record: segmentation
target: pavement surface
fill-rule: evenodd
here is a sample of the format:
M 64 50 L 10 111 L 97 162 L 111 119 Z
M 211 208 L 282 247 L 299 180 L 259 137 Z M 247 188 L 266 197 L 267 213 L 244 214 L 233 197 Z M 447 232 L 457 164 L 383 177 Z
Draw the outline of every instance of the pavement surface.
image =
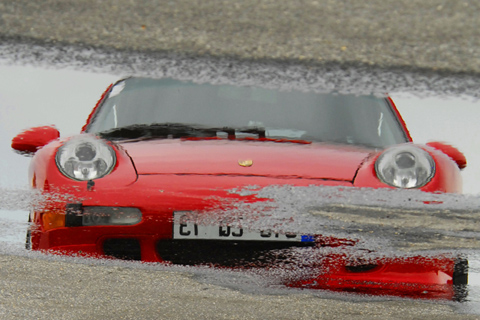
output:
M 336 1 L 332 0 L 261 0 L 257 1 L 213 0 L 145 1 L 114 0 L 98 1 L 93 0 L 73 1 L 49 0 L 1 0 L 0 5 L 0 35 L 5 38 L 18 38 L 128 50 L 172 52 L 221 57 L 227 56 L 245 59 L 271 59 L 305 61 L 309 63 L 337 62 L 343 64 L 361 64 L 386 67 L 402 67 L 459 72 L 480 73 L 480 2 L 472 0 L 410 0 L 406 1 L 390 0 L 372 0 L 360 2 L 355 0 Z
M 103 266 L 93 262 L 74 263 L 58 260 L 34 259 L 7 255 L 0 257 L 0 319 L 348 319 L 478 319 L 478 316 L 457 313 L 455 305 L 410 300 L 392 299 L 365 300 L 342 298 L 325 298 L 297 291 L 287 294 L 258 294 L 239 291 L 201 281 L 187 272 L 156 271 L 126 266 Z M 235 281 L 234 276 L 230 276 L 231 281 Z
M 360 86 L 362 90 L 378 89 L 383 90 L 430 91 L 477 96 L 480 71 L 480 2 L 473 0 L 370 0 L 366 2 L 351 0 L 323 0 L 313 1 L 263 0 L 255 1 L 211 0 L 145 1 L 113 0 L 100 1 L 0 0 L 0 58 L 10 63 L 26 63 L 37 61 L 58 67 L 86 67 L 108 72 L 150 75 L 175 75 L 195 77 L 209 73 L 211 77 L 247 78 L 251 72 L 256 76 L 265 76 L 265 66 L 273 65 L 281 69 L 283 74 L 302 82 L 342 85 L 349 87 Z M 455 304 L 435 302 L 389 299 L 355 300 L 320 297 L 307 292 L 269 294 L 241 291 L 199 280 L 188 272 L 153 270 L 147 268 L 104 265 L 94 263 L 4 254 L 0 256 L 0 319 L 159 319 L 259 319 L 376 319 L 480 319 L 478 315 L 459 314 Z M 351 218 L 346 215 L 339 218 L 347 220 Z

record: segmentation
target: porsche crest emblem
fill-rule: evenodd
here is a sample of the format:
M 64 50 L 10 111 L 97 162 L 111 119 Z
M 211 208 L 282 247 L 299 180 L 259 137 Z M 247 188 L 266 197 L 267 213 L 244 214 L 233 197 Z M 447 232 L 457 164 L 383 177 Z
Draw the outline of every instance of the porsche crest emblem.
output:
M 249 159 L 245 159 L 247 160 L 239 160 L 238 163 L 240 166 L 245 167 L 249 167 L 253 165 L 253 160 Z

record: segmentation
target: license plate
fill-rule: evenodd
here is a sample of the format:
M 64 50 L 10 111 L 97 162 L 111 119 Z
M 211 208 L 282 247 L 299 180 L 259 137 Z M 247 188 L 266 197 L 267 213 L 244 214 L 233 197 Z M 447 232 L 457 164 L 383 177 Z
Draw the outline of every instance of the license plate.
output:
M 268 230 L 260 231 L 247 230 L 243 228 L 224 225 L 205 225 L 196 223 L 195 215 L 187 211 L 179 211 L 174 212 L 173 229 L 173 239 L 225 240 L 240 241 L 270 241 L 293 242 L 314 242 L 314 237 L 311 235 L 306 235 L 290 233 L 283 233 L 273 232 Z

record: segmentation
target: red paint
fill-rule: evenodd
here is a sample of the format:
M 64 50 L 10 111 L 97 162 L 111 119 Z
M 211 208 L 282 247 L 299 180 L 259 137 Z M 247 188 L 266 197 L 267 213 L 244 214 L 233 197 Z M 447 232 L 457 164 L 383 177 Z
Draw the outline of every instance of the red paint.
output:
M 431 181 L 419 189 L 420 190 L 426 192 L 457 193 L 461 193 L 463 185 L 460 171 L 456 164 L 444 153 L 429 147 L 418 145 L 431 155 L 435 162 L 436 172 Z M 367 159 L 358 172 L 353 185 L 357 187 L 382 188 L 389 188 L 394 189 L 394 187 L 387 186 L 376 177 L 375 168 L 375 162 L 380 154 L 379 153 Z
M 459 169 L 464 169 L 467 165 L 467 161 L 465 155 L 459 151 L 459 150 L 452 146 L 451 145 L 440 142 L 430 142 L 426 145 L 435 149 L 439 150 L 448 156 L 458 165 Z
M 81 129 L 82 134 L 84 132 L 91 121 L 96 111 L 99 107 L 107 95 L 114 84 L 110 84 L 107 88 L 103 93 L 100 98 L 97 102 L 91 113 L 89 115 L 84 126 Z
M 387 97 L 387 100 L 391 106 L 399 122 L 403 128 L 407 137 L 408 141 L 412 142 L 413 140 L 408 129 L 404 120 L 397 108 L 391 97 Z
M 343 181 L 352 181 L 360 165 L 372 150 L 354 147 L 314 143 L 306 145 L 293 143 L 289 144 L 264 141 L 233 141 L 225 139 L 221 140 L 195 141 L 184 141 L 176 139 L 165 139 L 161 140 L 152 140 L 121 144 L 127 153 L 133 158 L 138 174 L 190 174 L 213 175 L 237 175 L 296 178 L 301 179 L 321 179 Z M 238 160 L 252 159 L 254 164 L 250 167 L 243 167 L 239 165 Z
M 40 127 L 37 127 L 26 130 L 14 137 L 12 141 L 11 147 L 15 150 L 21 153 L 34 154 L 37 150 L 41 148 L 50 142 L 59 138 L 60 134 L 58 130 L 52 126 L 44 126 Z
M 289 282 L 288 286 L 300 288 L 322 289 L 340 292 L 352 292 L 379 295 L 389 295 L 413 298 L 446 299 L 450 300 L 458 298 L 456 289 L 453 285 L 453 275 L 456 261 L 453 257 L 443 256 L 429 257 L 417 256 L 374 259 L 368 262 L 371 269 L 364 272 L 356 272 L 347 266 L 352 266 L 352 262 L 345 255 L 336 255 L 322 261 L 322 266 L 329 270 L 315 277 Z

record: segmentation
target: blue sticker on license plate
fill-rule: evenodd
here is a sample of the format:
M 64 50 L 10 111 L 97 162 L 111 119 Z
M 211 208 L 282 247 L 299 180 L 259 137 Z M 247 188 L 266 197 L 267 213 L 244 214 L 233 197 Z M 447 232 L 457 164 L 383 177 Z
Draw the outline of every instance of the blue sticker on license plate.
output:
M 315 240 L 314 236 L 312 235 L 302 235 L 301 238 L 301 242 L 314 242 Z

